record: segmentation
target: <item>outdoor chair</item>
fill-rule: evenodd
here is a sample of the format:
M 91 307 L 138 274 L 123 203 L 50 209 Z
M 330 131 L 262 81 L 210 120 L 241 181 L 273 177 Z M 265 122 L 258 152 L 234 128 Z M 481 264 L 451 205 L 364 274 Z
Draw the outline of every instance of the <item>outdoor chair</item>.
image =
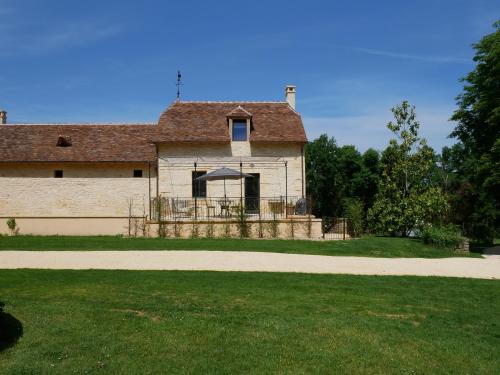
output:
M 209 220 L 212 216 L 212 218 L 216 216 L 216 207 L 213 201 L 211 200 L 206 200 L 207 216 Z
M 192 217 L 193 212 L 195 208 L 191 205 L 189 200 L 184 200 L 180 199 L 172 198 L 172 212 L 174 217 L 176 218 L 180 217 L 183 218 L 188 218 Z

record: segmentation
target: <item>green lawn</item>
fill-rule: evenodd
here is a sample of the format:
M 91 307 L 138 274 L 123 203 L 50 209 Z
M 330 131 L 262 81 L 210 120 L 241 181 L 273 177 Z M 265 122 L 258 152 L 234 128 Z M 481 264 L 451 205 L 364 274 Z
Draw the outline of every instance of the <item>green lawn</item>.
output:
M 465 256 L 449 250 L 439 249 L 423 244 L 420 240 L 412 239 L 368 236 L 358 239 L 343 241 L 274 240 L 226 239 L 173 239 L 151 238 L 128 238 L 109 236 L 80 237 L 70 236 L 23 236 L 7 237 L 0 237 L 0 250 L 221 250 L 244 251 L 258 251 L 307 254 L 385 257 L 417 257 L 434 258 L 458 256 Z M 479 253 L 472 253 L 467 256 L 480 257 Z
M 22 323 L 24 332 L 17 344 L 0 352 L 0 374 L 45 373 L 49 374 L 94 373 L 132 374 L 161 373 L 229 374 L 254 373 L 323 374 L 327 373 L 422 374 L 500 374 L 500 323 L 497 315 L 500 310 L 500 281 L 442 278 L 352 276 L 251 273 L 107 271 L 1 270 L 0 275 L 0 299 L 6 304 L 5 309 Z

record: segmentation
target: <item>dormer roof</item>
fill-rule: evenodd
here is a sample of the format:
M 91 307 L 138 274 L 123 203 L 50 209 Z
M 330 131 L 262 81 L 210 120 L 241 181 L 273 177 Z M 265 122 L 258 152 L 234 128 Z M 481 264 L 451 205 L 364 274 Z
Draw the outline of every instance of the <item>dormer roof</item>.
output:
M 240 105 L 237 106 L 237 107 L 232 110 L 227 114 L 227 118 L 233 118 L 231 119 L 239 118 L 243 118 L 241 119 L 247 118 L 251 118 L 252 116 L 252 114 L 246 110 Z

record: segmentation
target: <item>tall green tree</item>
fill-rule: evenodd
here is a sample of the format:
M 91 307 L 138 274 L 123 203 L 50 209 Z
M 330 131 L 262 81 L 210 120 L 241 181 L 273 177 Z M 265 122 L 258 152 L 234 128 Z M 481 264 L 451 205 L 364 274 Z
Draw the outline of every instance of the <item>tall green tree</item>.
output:
M 379 186 L 379 190 L 374 203 L 368 212 L 368 218 L 373 229 L 378 232 L 389 233 L 393 235 L 399 234 L 406 237 L 411 231 L 428 223 L 439 221 L 444 215 L 448 207 L 446 198 L 440 187 L 435 187 L 433 179 L 435 155 L 432 149 L 426 145 L 426 141 L 418 136 L 420 125 L 416 118 L 415 106 L 410 106 L 406 100 L 400 105 L 392 108 L 395 120 L 388 123 L 387 127 L 396 138 L 391 139 L 389 145 L 382 155 L 382 163 L 383 171 Z
M 305 150 L 307 177 L 307 192 L 313 199 L 313 213 L 319 217 L 330 216 L 340 217 L 346 214 L 346 207 L 344 203 L 346 199 L 357 198 L 362 202 L 363 215 L 372 204 L 378 188 L 378 180 L 380 176 L 380 162 L 378 152 L 372 149 L 367 150 L 363 155 L 352 145 L 339 147 L 334 138 L 329 138 L 325 133 L 315 140 L 307 144 Z
M 342 204 L 343 178 L 339 172 L 338 163 L 338 147 L 334 138 L 324 134 L 315 140 L 307 144 L 305 148 L 305 154 L 307 191 L 313 200 L 313 213 L 317 216 L 321 217 L 326 216 L 337 216 L 341 211 Z
M 381 174 L 380 157 L 379 152 L 371 148 L 362 155 L 361 160 L 362 167 L 358 173 L 354 175 L 352 181 L 353 197 L 358 197 L 363 202 L 364 210 L 368 210 L 373 204 L 376 195 L 378 191 L 378 187 Z
M 482 38 L 478 43 L 473 46 L 476 52 L 474 59 L 476 63 L 476 68 L 461 80 L 465 82 L 464 90 L 457 98 L 458 109 L 454 113 L 451 119 L 459 122 L 451 135 L 459 139 L 463 145 L 466 158 L 465 162 L 468 166 L 465 177 L 472 189 L 467 198 L 467 205 L 473 207 L 466 218 L 467 223 L 466 227 L 468 234 L 473 238 L 491 243 L 500 220 L 500 52 L 500 20 L 494 24 L 494 32 Z

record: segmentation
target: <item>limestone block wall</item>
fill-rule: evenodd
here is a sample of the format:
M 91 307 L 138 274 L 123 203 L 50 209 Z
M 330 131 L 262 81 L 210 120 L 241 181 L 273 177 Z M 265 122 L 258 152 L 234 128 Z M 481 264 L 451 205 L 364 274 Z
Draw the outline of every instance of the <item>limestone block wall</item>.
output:
M 129 201 L 133 199 L 132 216 L 142 216 L 144 212 L 148 213 L 149 184 L 147 164 L 116 164 L 112 165 L 100 164 L 73 165 L 61 164 L 48 164 L 26 165 L 0 165 L 0 218 L 13 217 L 38 218 L 55 217 L 77 218 L 90 217 L 101 217 L 124 218 L 129 216 Z M 133 178 L 133 169 L 143 169 L 143 178 Z M 64 178 L 54 178 L 54 170 L 63 170 Z M 155 183 L 153 178 L 150 185 L 153 192 Z
M 247 221 L 248 237 L 256 239 L 259 238 L 270 239 L 274 238 L 285 239 L 322 239 L 322 226 L 321 219 L 300 217 L 293 219 L 286 219 L 274 221 Z M 166 222 L 162 224 L 161 229 L 158 223 L 150 223 L 148 233 L 151 236 L 161 236 L 171 238 L 191 238 L 195 237 L 206 238 L 236 238 L 240 237 L 241 231 L 239 223 L 234 221 L 222 222 L 224 221 L 200 222 L 179 221 L 177 222 Z
M 240 169 L 240 160 L 243 164 L 242 173 L 260 173 L 260 197 L 283 197 L 288 189 L 288 196 L 301 196 L 305 190 L 303 175 L 302 145 L 286 143 L 262 143 L 258 144 L 247 142 L 232 142 L 225 144 L 164 144 L 159 147 L 159 190 L 161 194 L 176 197 L 192 197 L 192 173 L 196 161 L 198 171 L 211 171 L 223 166 L 238 170 Z M 207 197 L 220 197 L 224 195 L 223 181 L 208 181 L 207 186 Z M 240 197 L 240 180 L 226 180 L 226 187 L 227 197 Z M 288 164 L 285 169 L 285 160 Z
M 106 235 L 128 235 L 129 227 L 136 232 L 134 225 L 130 225 L 129 218 L 55 218 L 45 217 L 43 218 L 16 218 L 17 227 L 21 235 Z M 0 234 L 10 234 L 10 231 L 6 224 L 6 218 L 0 219 Z

